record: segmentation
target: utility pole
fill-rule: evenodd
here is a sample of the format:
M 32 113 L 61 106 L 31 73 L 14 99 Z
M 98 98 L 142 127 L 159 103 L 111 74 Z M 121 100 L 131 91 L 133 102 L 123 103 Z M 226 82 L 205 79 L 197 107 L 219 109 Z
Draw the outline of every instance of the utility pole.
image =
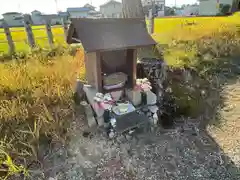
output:
M 155 5 L 155 3 L 156 5 L 155 0 L 151 0 L 152 12 L 152 13 L 156 13 L 156 10 Z
M 55 1 L 56 10 L 57 14 L 59 10 L 58 8 L 58 4 L 57 0 L 53 0 Z

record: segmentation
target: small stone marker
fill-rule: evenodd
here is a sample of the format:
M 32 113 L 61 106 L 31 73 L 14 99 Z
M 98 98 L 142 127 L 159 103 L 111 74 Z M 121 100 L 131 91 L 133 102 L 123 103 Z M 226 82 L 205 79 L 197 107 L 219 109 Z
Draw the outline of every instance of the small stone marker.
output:
M 141 104 L 141 95 L 140 91 L 136 90 L 128 90 L 127 89 L 126 94 L 128 98 L 132 103 L 134 106 L 137 106 Z
M 157 98 L 156 93 L 155 95 L 152 91 L 148 91 L 146 92 L 147 96 L 147 104 L 150 105 L 155 105 L 157 101 Z

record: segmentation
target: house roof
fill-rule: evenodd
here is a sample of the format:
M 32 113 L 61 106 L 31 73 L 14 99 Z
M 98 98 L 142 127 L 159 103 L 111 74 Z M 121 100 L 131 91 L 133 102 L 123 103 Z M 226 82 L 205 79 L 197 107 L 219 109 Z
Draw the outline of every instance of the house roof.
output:
M 14 20 L 23 20 L 24 19 L 23 16 L 18 16 L 20 17 L 15 17 Z
M 93 10 L 91 10 L 87 13 L 90 14 L 99 14 L 100 12 Z
M 22 13 L 17 12 L 7 12 L 2 14 L 3 15 L 18 15 Z
M 57 19 L 55 18 L 59 18 L 61 17 L 57 14 L 44 14 L 46 15 L 41 15 L 42 18 L 46 20 Z
M 88 11 L 91 9 L 84 7 L 74 7 L 72 8 L 67 8 L 67 12 L 71 11 L 72 12 L 83 12 Z
M 102 51 L 106 51 L 120 49 L 135 48 L 139 47 L 155 45 L 156 43 L 148 33 L 146 28 L 144 19 L 120 19 L 122 18 L 114 19 L 103 19 L 73 18 L 69 28 L 67 40 L 69 44 L 81 42 L 86 52 Z
M 88 7 L 93 8 L 95 9 L 95 7 L 88 3 L 83 6 L 83 7 L 90 8 Z
M 30 13 L 32 13 L 36 12 L 41 13 L 40 11 L 36 10 L 35 10 Z
M 68 16 L 70 14 L 67 12 L 58 12 L 58 15 L 61 16 Z
M 109 1 L 99 6 L 102 7 L 106 6 L 112 3 L 119 4 L 120 4 L 122 3 L 114 0 L 109 0 Z

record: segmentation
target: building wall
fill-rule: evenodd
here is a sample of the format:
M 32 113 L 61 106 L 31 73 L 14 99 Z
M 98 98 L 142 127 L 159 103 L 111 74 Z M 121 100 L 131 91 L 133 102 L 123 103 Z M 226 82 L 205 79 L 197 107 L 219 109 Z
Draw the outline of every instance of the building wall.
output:
M 88 12 L 86 11 L 84 11 L 80 12 L 82 11 L 77 12 L 73 12 L 69 11 L 70 17 L 71 18 L 76 18 L 87 17 L 88 16 Z
M 199 4 L 199 15 L 215 15 L 219 12 L 217 6 L 217 1 L 215 0 L 201 0 Z
M 0 19 L 0 28 L 3 28 L 3 19 Z
M 164 14 L 165 10 L 165 0 L 156 0 L 155 2 L 157 6 L 158 4 L 159 9 L 158 10 L 158 16 L 164 16 L 165 12 Z
M 51 20 L 51 25 L 61 25 L 62 23 L 62 18 L 61 17 L 57 17 L 52 19 Z
M 43 14 L 39 11 L 33 11 L 31 14 L 34 16 Z
M 199 13 L 199 6 L 187 6 L 185 7 L 184 7 L 183 11 L 183 15 L 187 16 L 192 15 L 198 15 Z
M 42 17 L 40 16 L 42 15 L 32 15 L 32 20 L 34 25 L 41 25 L 45 23 Z
M 105 16 L 103 17 L 112 18 L 118 18 L 122 16 L 122 4 L 116 3 L 110 3 L 103 6 L 100 6 L 100 12 Z
M 14 26 L 12 27 L 17 26 L 23 26 L 23 21 L 24 20 L 20 19 L 15 20 L 15 18 L 20 17 L 23 15 L 19 13 L 20 14 L 11 14 L 3 15 L 3 17 L 6 22 L 9 26 Z
M 220 12 L 219 9 L 217 2 L 217 0 L 200 0 L 199 7 L 199 15 L 216 15 Z M 219 0 L 219 4 L 227 4 L 232 5 L 232 0 Z
M 142 4 L 143 6 L 155 4 L 158 5 L 164 4 L 165 6 L 165 0 L 142 0 Z
M 224 4 L 228 4 L 232 5 L 233 1 L 234 0 L 219 0 L 220 5 L 221 3 Z
M 142 4 L 143 6 L 150 5 L 152 4 L 152 0 L 142 0 Z
M 145 8 L 149 9 L 153 9 L 152 8 L 153 5 L 157 5 L 158 7 L 157 12 L 157 16 L 164 16 L 165 6 L 165 0 L 142 0 L 142 4 Z

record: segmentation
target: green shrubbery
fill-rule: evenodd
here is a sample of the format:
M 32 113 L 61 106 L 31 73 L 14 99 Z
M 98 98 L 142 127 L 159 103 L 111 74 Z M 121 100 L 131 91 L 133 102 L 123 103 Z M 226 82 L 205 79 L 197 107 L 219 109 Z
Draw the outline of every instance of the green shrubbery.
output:
M 239 49 L 240 47 L 240 37 L 238 31 L 234 29 L 231 31 L 221 32 L 212 34 L 212 36 L 204 37 L 195 41 L 175 41 L 167 48 L 166 52 L 174 54 L 174 50 L 180 51 L 184 55 L 178 56 L 175 53 L 177 63 L 176 66 L 170 66 L 170 72 L 168 77 L 168 81 L 179 108 L 179 113 L 186 116 L 197 117 L 200 115 L 209 115 L 208 112 L 211 111 L 214 115 L 215 111 L 221 100 L 219 93 L 221 90 L 221 84 L 235 72 L 237 74 L 233 61 L 235 57 L 240 55 Z

